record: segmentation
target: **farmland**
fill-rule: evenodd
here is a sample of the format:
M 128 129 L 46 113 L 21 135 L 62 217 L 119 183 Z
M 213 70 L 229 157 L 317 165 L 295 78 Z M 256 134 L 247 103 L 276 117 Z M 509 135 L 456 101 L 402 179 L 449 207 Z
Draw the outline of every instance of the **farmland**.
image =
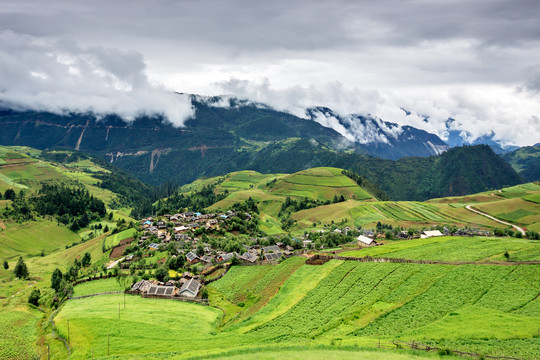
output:
M 106 248 L 110 248 L 118 245 L 121 241 L 133 236 L 136 232 L 135 228 L 132 228 L 125 230 L 107 237 L 105 240 L 105 246 Z
M 443 237 L 435 237 L 423 239 L 415 239 L 403 241 L 387 241 L 384 246 L 381 246 L 343 252 L 339 254 L 343 256 L 362 257 L 367 256 L 401 258 L 417 260 L 465 261 L 500 261 L 504 260 L 504 253 L 508 252 L 512 261 L 517 261 L 540 260 L 540 243 L 534 240 L 507 238 L 473 237 L 456 237 L 447 236 Z
M 262 358 L 278 358 L 289 350 L 292 357 L 315 351 L 314 356 L 321 356 L 325 349 L 340 355 L 340 347 L 355 351 L 365 351 L 362 347 L 374 347 L 379 340 L 386 344 L 394 340 L 409 341 L 413 339 L 422 343 L 464 351 L 473 351 L 487 355 L 500 354 L 526 359 L 536 359 L 540 353 L 537 325 L 540 320 L 540 308 L 537 297 L 540 286 L 540 266 L 438 265 L 363 263 L 348 261 L 331 261 L 321 266 L 303 265 L 303 261 L 292 258 L 279 265 L 232 267 L 226 275 L 211 285 L 211 303 L 236 312 L 220 321 L 223 312 L 214 308 L 165 300 L 155 300 L 129 296 L 124 311 L 122 295 L 108 295 L 69 301 L 55 319 L 58 328 L 66 336 L 68 318 L 70 323 L 74 359 L 87 357 L 93 348 L 96 356 L 105 356 L 107 331 L 110 335 L 111 355 L 141 354 L 142 359 L 157 354 L 171 358 L 209 357 L 241 359 L 251 352 L 261 352 Z M 374 352 L 374 359 L 392 358 L 400 353 Z M 277 342 L 281 344 L 279 351 L 270 347 Z M 175 338 L 175 348 L 167 346 Z M 403 353 L 404 358 L 411 358 L 412 353 Z M 197 327 L 188 326 L 196 320 Z M 267 300 L 260 304 L 263 295 Z
M 80 240 L 80 236 L 63 226 L 58 226 L 56 222 L 42 219 L 40 220 L 19 224 L 11 222 L 7 222 L 3 231 L 0 230 L 0 258 L 3 259 L 13 260 L 20 255 L 27 256 L 39 256 L 42 250 L 47 253 L 63 248 L 64 246 Z
M 110 278 L 106 279 L 98 280 L 82 283 L 77 285 L 73 288 L 73 295 L 74 297 L 100 293 L 105 292 L 121 291 L 125 290 L 123 286 L 118 282 L 116 278 Z

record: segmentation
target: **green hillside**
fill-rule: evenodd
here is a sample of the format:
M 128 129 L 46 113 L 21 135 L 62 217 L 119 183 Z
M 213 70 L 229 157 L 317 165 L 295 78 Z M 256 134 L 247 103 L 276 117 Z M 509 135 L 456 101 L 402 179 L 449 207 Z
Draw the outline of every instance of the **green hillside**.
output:
M 292 174 L 263 174 L 253 171 L 234 172 L 221 177 L 205 179 L 200 179 L 190 184 L 182 186 L 178 192 L 184 196 L 188 196 L 196 194 L 206 188 L 211 187 L 214 194 L 220 195 L 219 201 L 209 204 L 207 211 L 216 211 L 220 209 L 227 209 L 236 204 L 245 202 L 250 198 L 257 203 L 260 212 L 261 228 L 265 233 L 272 234 L 285 232 L 282 226 L 283 218 L 289 215 L 279 211 L 281 211 L 288 198 L 297 201 L 309 200 L 309 208 L 334 202 L 340 203 L 348 199 L 355 199 L 365 201 L 374 201 L 375 199 L 366 189 L 344 174 L 342 169 L 326 167 L 305 170 Z M 164 204 L 173 212 L 175 211 L 174 202 L 171 198 L 170 203 L 166 200 Z M 364 180 L 363 185 L 373 186 Z
M 435 265 L 368 263 L 332 260 L 322 266 L 304 265 L 305 258 L 292 258 L 277 265 L 234 267 L 221 279 L 210 285 L 210 303 L 218 308 L 166 300 L 145 299 L 128 295 L 124 310 L 122 295 L 108 295 L 69 301 L 54 319 L 60 333 L 67 337 L 67 322 L 69 318 L 72 349 L 71 359 L 87 358 L 93 348 L 95 356 L 105 356 L 108 335 L 112 354 L 122 359 L 138 354 L 138 358 L 147 359 L 163 356 L 176 359 L 193 358 L 243 358 L 244 354 L 260 354 L 261 358 L 276 359 L 290 353 L 292 357 L 300 357 L 307 351 L 329 350 L 328 356 L 335 356 L 343 350 L 358 352 L 357 357 L 368 349 L 377 350 L 379 343 L 390 350 L 393 341 L 414 341 L 432 346 L 493 356 L 511 356 L 523 359 L 536 359 L 540 354 L 540 343 L 537 334 L 540 311 L 538 300 L 540 269 L 537 265 L 502 266 L 488 265 Z M 379 351 L 372 354 L 374 359 L 391 359 L 401 353 Z M 402 352 L 403 360 L 431 354 Z M 58 347 L 56 355 L 65 355 L 65 351 Z
M 523 147 L 512 152 L 503 155 L 503 158 L 510 163 L 515 170 L 524 178 L 529 181 L 536 181 L 540 180 L 540 144 L 535 144 L 537 145 L 531 146 Z

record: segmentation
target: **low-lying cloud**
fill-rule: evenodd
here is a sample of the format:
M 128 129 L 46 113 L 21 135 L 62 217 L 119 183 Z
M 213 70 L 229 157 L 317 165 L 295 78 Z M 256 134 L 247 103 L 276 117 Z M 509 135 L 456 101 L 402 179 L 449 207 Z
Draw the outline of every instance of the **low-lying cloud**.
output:
M 386 133 L 395 136 L 401 131 L 398 127 L 389 127 L 380 121 L 412 126 L 436 134 L 444 140 L 448 139 L 448 130 L 459 130 L 470 134 L 468 140 L 472 142 L 480 136 L 494 134 L 493 140 L 499 140 L 503 143 L 513 143 L 519 145 L 530 145 L 540 140 L 540 128 L 538 124 L 538 115 L 540 111 L 540 104 L 537 93 L 492 85 L 488 86 L 453 87 L 446 89 L 404 89 L 397 91 L 369 90 L 347 87 L 337 82 L 315 87 L 295 86 L 277 89 L 272 86 L 268 80 L 257 82 L 236 79 L 214 84 L 222 92 L 231 94 L 257 102 L 264 103 L 278 110 L 285 111 L 305 119 L 309 118 L 306 109 L 319 106 L 327 107 L 340 116 L 346 127 L 332 116 L 318 115 L 313 119 L 327 127 L 332 128 L 350 140 L 365 143 L 373 139 L 384 141 L 383 136 L 370 131 L 370 127 L 358 121 L 352 114 L 370 116 L 384 128 Z M 448 119 L 454 119 L 449 129 L 447 126 Z
M 162 114 L 172 123 L 177 126 L 182 126 L 185 120 L 195 114 L 188 96 L 176 94 L 161 87 L 150 83 L 145 73 L 146 66 L 142 55 L 137 52 L 100 47 L 81 47 L 72 42 L 53 41 L 28 35 L 24 35 L 9 31 L 2 31 L 0 35 L 3 50 L 0 54 L 0 102 L 14 108 L 47 111 L 60 114 L 68 112 L 92 112 L 98 116 L 114 113 L 129 121 L 143 114 Z

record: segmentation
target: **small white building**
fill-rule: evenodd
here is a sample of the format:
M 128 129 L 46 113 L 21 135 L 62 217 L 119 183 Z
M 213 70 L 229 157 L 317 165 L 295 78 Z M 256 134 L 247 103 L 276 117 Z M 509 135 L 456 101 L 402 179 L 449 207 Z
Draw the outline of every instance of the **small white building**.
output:
M 359 246 L 368 247 L 366 246 L 371 246 L 375 244 L 374 240 L 370 238 L 363 235 L 359 235 L 357 238 L 358 244 Z
M 421 234 L 421 238 L 426 238 L 439 236 L 443 236 L 443 234 L 438 230 L 432 230 L 430 231 L 423 231 Z

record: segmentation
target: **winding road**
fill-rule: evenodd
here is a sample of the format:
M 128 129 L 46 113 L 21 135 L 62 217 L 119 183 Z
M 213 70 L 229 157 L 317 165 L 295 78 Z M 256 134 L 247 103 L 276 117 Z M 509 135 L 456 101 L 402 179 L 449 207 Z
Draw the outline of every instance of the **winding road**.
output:
M 518 231 L 522 233 L 522 235 L 525 235 L 525 231 L 520 227 L 515 225 L 498 219 L 488 214 L 484 213 L 472 208 L 472 205 L 467 205 L 465 208 L 468 210 L 478 214 L 486 217 L 497 222 L 510 226 L 511 226 L 517 230 Z

